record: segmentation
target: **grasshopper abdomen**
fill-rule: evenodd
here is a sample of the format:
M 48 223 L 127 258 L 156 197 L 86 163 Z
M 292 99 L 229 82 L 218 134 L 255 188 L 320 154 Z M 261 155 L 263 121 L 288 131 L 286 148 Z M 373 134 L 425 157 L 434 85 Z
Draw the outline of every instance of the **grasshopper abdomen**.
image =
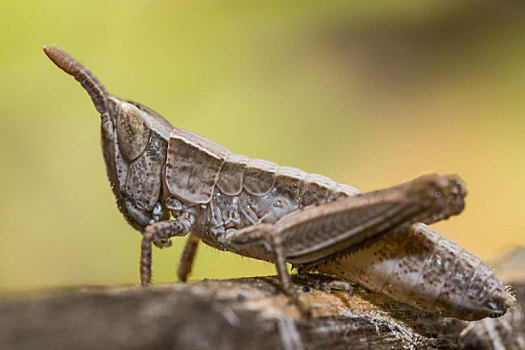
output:
M 435 314 L 467 320 L 475 320 L 489 316 L 496 317 L 504 314 L 507 308 L 514 303 L 514 299 L 497 278 L 491 268 L 477 257 L 451 240 L 438 234 L 435 230 L 423 224 L 419 223 L 358 251 L 325 263 L 316 268 L 320 271 L 339 276 L 346 280 L 358 283 L 374 291 L 385 294 L 396 300 Z

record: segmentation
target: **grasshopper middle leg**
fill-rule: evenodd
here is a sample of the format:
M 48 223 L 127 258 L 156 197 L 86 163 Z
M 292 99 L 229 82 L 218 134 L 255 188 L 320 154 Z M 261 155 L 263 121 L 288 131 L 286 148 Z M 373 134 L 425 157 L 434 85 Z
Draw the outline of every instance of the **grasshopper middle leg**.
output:
M 198 248 L 199 240 L 194 234 L 190 234 L 188 238 L 182 254 L 177 272 L 178 280 L 186 282 L 188 277 L 191 272 L 193 264 L 196 254 Z

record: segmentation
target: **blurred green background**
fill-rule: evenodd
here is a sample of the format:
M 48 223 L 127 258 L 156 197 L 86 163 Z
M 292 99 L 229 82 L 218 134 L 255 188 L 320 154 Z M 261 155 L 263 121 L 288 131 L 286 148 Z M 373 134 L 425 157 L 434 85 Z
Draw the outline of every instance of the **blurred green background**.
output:
M 1 161 L 0 242 L 0 290 L 9 291 L 78 284 L 138 283 L 139 234 L 126 224 L 117 209 L 107 181 L 99 141 L 99 116 L 79 84 L 55 67 L 41 51 L 42 45 L 58 44 L 91 69 L 114 95 L 140 102 L 158 111 L 175 125 L 202 134 L 236 152 L 323 174 L 366 191 L 392 185 L 428 172 L 459 173 L 468 183 L 469 194 L 465 214 L 436 226 L 439 231 L 485 259 L 493 259 L 512 246 L 525 243 L 525 7 L 516 1 L 263 1 L 126 1 L 32 1 L 4 2 L 0 14 L 0 156 Z M 201 246 L 192 278 L 222 278 L 274 273 L 273 266 Z M 185 239 L 177 239 L 173 248 L 154 251 L 154 280 L 172 282 Z

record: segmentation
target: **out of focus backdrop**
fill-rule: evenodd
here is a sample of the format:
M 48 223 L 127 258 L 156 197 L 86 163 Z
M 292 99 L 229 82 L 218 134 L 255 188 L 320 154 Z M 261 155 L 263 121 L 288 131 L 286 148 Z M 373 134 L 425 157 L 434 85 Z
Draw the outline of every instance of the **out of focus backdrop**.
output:
M 107 180 L 99 142 L 100 117 L 80 85 L 52 64 L 42 51 L 42 45 L 58 44 L 91 69 L 113 94 L 143 103 L 159 112 L 177 126 L 188 129 L 228 146 L 232 151 L 321 174 L 367 191 L 388 186 L 431 172 L 460 174 L 468 184 L 467 208 L 462 215 L 434 226 L 443 234 L 486 260 L 495 259 L 512 246 L 525 243 L 525 5 L 518 1 L 161 1 L 45 1 L 4 2 L 0 16 L 0 262 L 0 291 L 10 291 L 71 285 L 137 283 L 140 234 L 128 226 L 118 211 Z M 192 279 L 236 277 L 275 273 L 271 265 L 200 246 Z M 154 249 L 154 277 L 157 282 L 176 280 L 175 271 L 186 238 L 178 238 L 171 249 Z

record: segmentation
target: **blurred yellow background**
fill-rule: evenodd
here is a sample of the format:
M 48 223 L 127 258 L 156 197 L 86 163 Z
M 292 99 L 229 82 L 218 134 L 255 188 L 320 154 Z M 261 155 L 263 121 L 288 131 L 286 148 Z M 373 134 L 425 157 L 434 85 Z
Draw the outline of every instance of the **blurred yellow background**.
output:
M 117 209 L 107 181 L 99 140 L 99 116 L 86 93 L 73 79 L 56 68 L 41 51 L 42 45 L 58 44 L 93 71 L 112 93 L 151 106 L 178 127 L 186 128 L 221 143 L 236 152 L 319 173 L 367 191 L 388 186 L 431 172 L 458 173 L 466 180 L 469 192 L 465 214 L 436 226 L 439 231 L 486 260 L 494 259 L 511 246 L 525 243 L 525 6 L 516 1 L 263 1 L 34 1 L 4 2 L 0 14 L 0 148 L 2 196 L 0 203 L 0 291 L 18 290 L 79 284 L 138 283 L 139 234 L 127 225 Z M 275 273 L 273 266 L 200 246 L 192 279 L 223 278 Z M 154 251 L 154 280 L 174 281 L 176 267 L 185 239 L 175 239 L 174 248 Z

